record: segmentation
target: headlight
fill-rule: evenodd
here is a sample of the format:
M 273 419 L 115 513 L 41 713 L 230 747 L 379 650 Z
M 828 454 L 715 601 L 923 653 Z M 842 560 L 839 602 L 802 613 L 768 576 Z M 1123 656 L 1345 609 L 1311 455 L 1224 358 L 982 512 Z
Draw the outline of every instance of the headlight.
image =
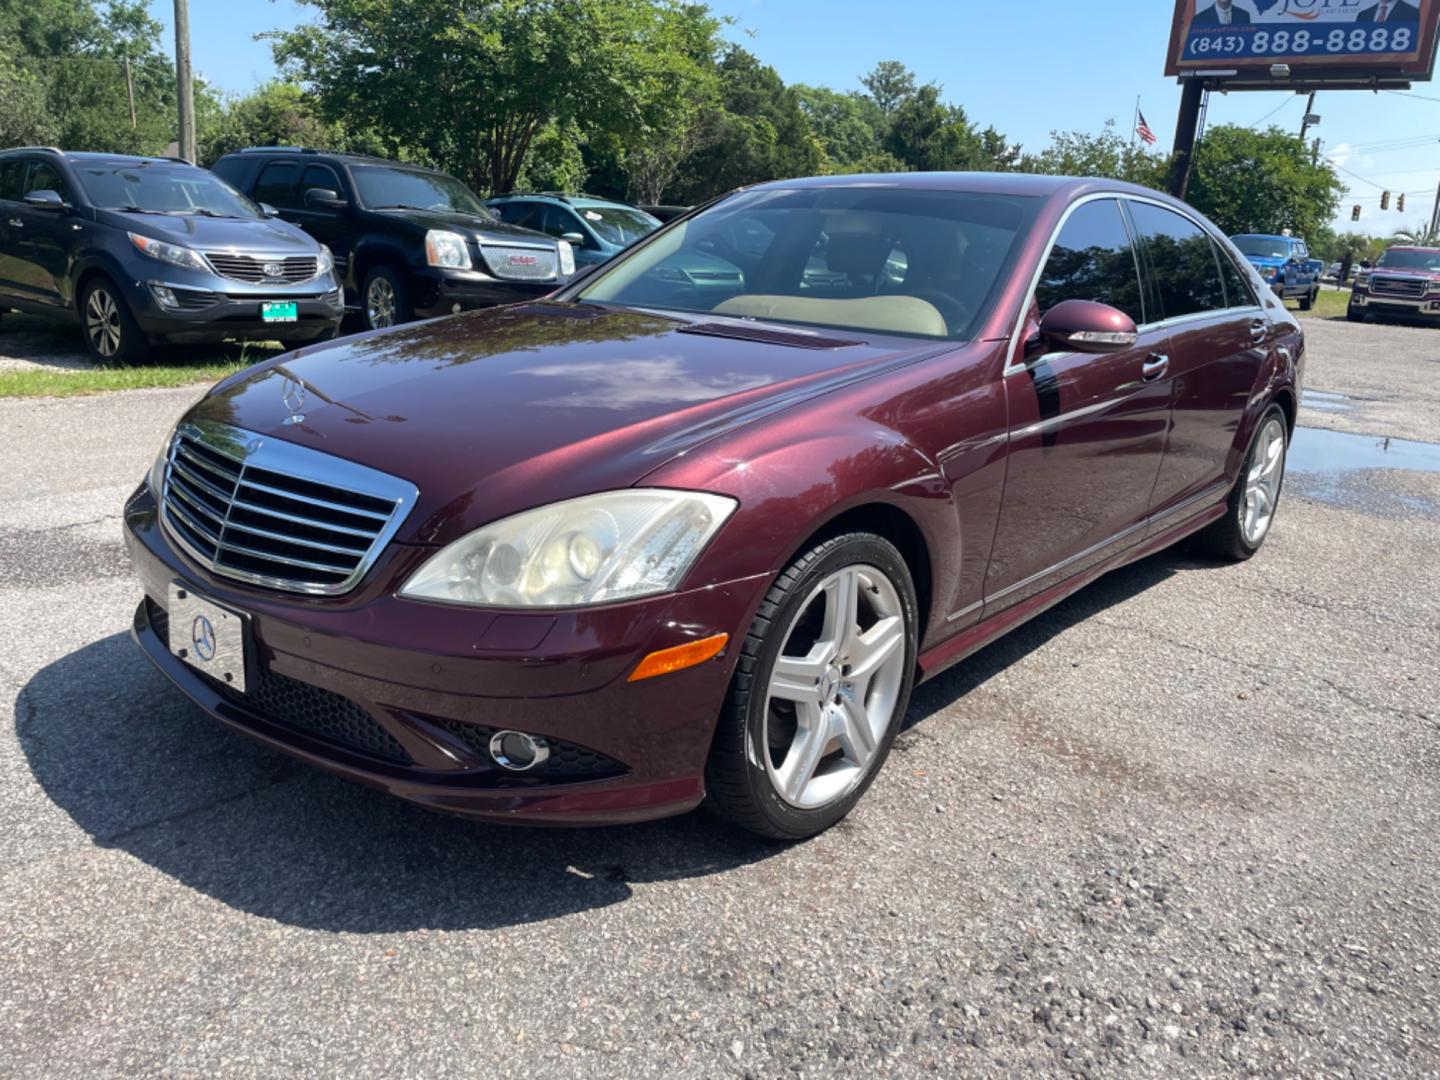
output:
M 569 242 L 564 240 L 558 240 L 559 256 L 559 268 L 562 275 L 567 277 L 575 272 L 575 262 L 573 248 Z
M 127 233 L 131 242 L 142 253 L 163 262 L 204 273 L 214 274 L 212 270 L 198 252 L 186 247 L 157 240 L 134 233 Z
M 1354 280 L 1353 285 L 1356 288 L 1366 287 L 1369 283 L 1369 274 L 1367 272 L 1359 274 Z
M 422 565 L 400 590 L 404 597 L 477 606 L 520 607 L 580 606 L 631 599 L 675 590 L 709 540 L 738 505 L 733 499 L 710 494 L 660 489 L 635 489 L 588 496 L 531 510 L 483 527 L 448 545 Z
M 1431 293 L 1440 293 L 1440 279 L 1432 279 L 1427 286 L 1427 291 Z
M 334 267 L 334 260 L 332 251 L 327 246 L 322 244 L 320 247 L 316 276 L 320 276 L 330 272 Z
M 441 230 L 431 230 L 426 233 L 425 246 L 427 263 L 432 266 L 457 269 L 470 269 L 472 264 L 467 243 L 464 237 L 457 233 Z

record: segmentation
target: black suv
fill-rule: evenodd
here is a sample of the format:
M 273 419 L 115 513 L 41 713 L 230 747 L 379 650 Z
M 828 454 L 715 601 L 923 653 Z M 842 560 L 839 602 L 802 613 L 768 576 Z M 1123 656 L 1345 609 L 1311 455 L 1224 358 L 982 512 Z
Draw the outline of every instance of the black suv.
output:
M 350 301 L 360 308 L 367 328 L 379 328 L 411 320 L 537 297 L 555 290 L 574 271 L 574 253 L 567 242 L 499 221 L 467 186 L 445 173 L 377 158 L 284 147 L 254 147 L 227 154 L 213 165 L 213 171 L 253 199 L 276 207 L 280 215 L 331 248 Z
M 144 358 L 153 343 L 190 343 L 239 338 L 278 340 L 289 346 L 334 336 L 343 315 L 343 301 L 329 251 L 299 229 L 277 219 L 207 171 L 173 159 L 62 151 L 52 148 L 21 148 L 0 152 L 0 311 L 11 308 L 80 323 L 91 355 L 105 362 L 126 362 Z

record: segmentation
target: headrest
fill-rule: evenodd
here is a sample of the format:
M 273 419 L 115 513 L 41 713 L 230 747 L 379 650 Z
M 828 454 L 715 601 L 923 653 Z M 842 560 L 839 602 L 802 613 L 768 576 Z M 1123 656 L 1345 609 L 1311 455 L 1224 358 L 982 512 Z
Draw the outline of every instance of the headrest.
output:
M 827 264 L 830 270 L 853 277 L 871 278 L 882 272 L 886 261 L 895 246 L 892 241 L 881 235 L 870 233 L 844 233 L 830 235 L 827 250 Z
M 916 297 L 892 295 L 847 299 L 816 298 L 758 294 L 737 296 L 723 302 L 713 309 L 715 314 L 798 322 L 879 332 L 893 332 L 938 337 L 947 336 L 949 329 L 940 311 L 927 301 Z

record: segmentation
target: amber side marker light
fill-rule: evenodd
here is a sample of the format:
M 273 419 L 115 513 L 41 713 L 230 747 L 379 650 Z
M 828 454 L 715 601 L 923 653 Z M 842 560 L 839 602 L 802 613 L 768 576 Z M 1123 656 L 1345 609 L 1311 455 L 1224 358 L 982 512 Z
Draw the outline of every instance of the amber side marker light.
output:
M 654 652 L 645 657 L 629 676 L 628 681 L 635 682 L 671 673 L 701 664 L 720 654 L 728 644 L 728 634 L 720 634 L 678 646 Z

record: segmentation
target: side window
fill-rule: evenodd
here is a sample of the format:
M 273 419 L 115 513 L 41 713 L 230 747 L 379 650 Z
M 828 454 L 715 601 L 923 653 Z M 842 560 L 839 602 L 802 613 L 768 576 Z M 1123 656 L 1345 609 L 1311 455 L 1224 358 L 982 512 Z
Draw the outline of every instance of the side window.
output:
M 1131 202 L 1131 215 L 1144 242 L 1152 275 L 1158 291 L 1165 318 L 1176 318 L 1227 307 L 1219 269 L 1210 238 L 1194 223 L 1173 211 L 1149 203 Z
M 1257 306 L 1258 302 L 1247 278 L 1239 271 L 1224 250 L 1217 250 L 1216 255 L 1220 266 L 1226 301 L 1226 306 L 1232 308 Z
M 22 183 L 27 160 L 19 158 L 11 158 L 0 161 L 0 200 L 19 202 L 23 199 Z
M 1302 260 L 1307 260 L 1309 256 L 1307 245 L 1302 241 L 1297 241 L 1295 245 L 1295 249 L 1294 253 L 1296 257 Z
M 22 195 L 39 190 L 54 190 L 68 202 L 72 200 L 69 188 L 63 176 L 55 167 L 44 161 L 39 161 L 32 164 L 28 177 L 25 181 L 25 189 Z
M 303 205 L 304 193 L 314 187 L 333 191 L 344 197 L 344 189 L 336 173 L 329 166 L 318 164 L 308 164 L 303 172 L 296 199 L 297 204 Z
M 541 231 L 543 223 L 543 205 L 531 202 L 507 203 L 502 211 L 505 215 L 505 220 L 521 227 Z
M 292 207 L 296 204 L 292 197 L 299 169 L 295 163 L 287 162 L 272 162 L 263 169 L 256 183 L 252 198 L 257 202 L 263 202 L 278 207 Z
M 544 225 L 543 231 L 554 237 L 560 237 L 567 233 L 579 233 L 584 236 L 584 231 L 571 212 L 563 208 L 550 205 L 545 208 Z
M 1106 199 L 1082 204 L 1073 211 L 1062 227 L 1040 277 L 1036 297 L 1041 314 L 1065 300 L 1080 299 L 1107 303 L 1129 315 L 1138 326 L 1146 321 L 1135 253 L 1117 201 Z

